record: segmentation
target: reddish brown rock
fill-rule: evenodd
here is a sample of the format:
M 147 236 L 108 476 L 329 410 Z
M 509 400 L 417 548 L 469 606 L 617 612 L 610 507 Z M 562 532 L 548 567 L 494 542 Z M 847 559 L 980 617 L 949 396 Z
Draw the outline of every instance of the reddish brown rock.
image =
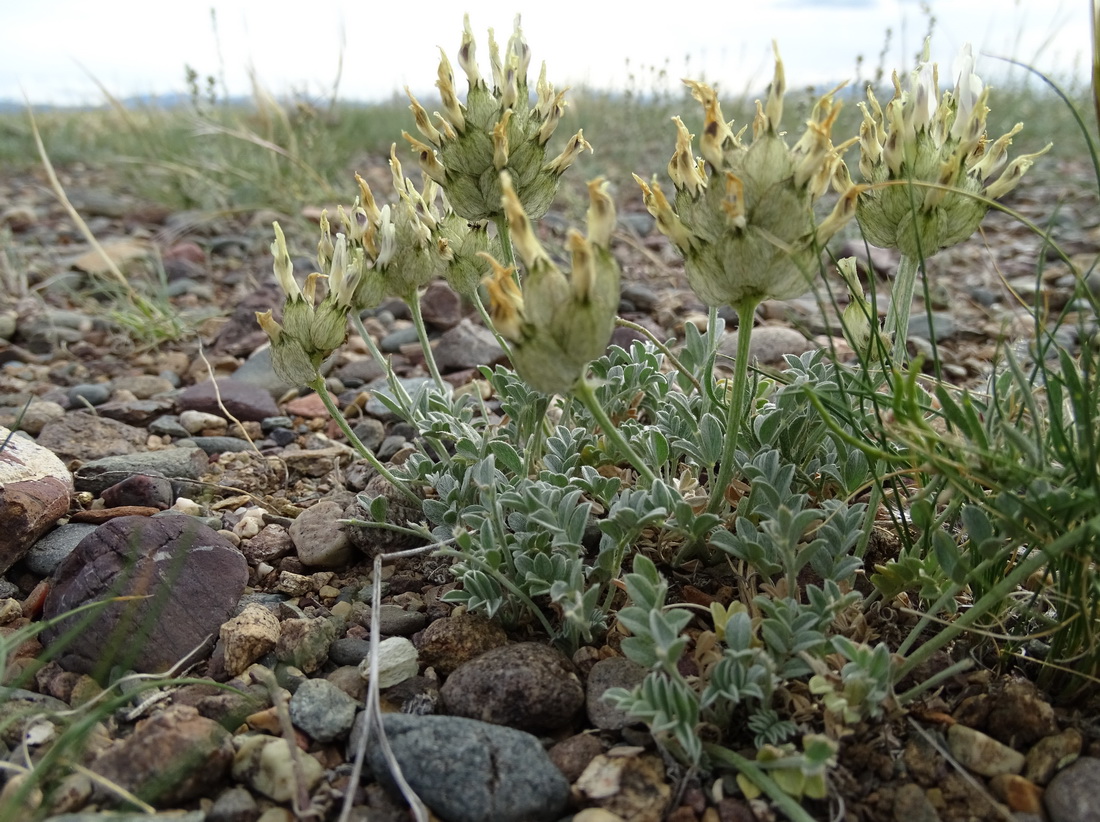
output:
M 55 571 L 43 618 L 51 620 L 87 603 L 120 596 L 134 597 L 126 601 L 112 602 L 62 621 L 42 631 L 42 641 L 59 653 L 57 659 L 65 669 L 102 676 L 115 664 L 145 672 L 163 672 L 185 658 L 208 653 L 221 625 L 229 618 L 247 582 L 248 569 L 245 559 L 226 538 L 191 517 L 127 517 L 111 520 L 86 537 Z
M 0 427 L 0 444 L 6 443 L 0 453 L 0 574 L 5 571 L 26 554 L 33 543 L 48 530 L 67 512 L 73 487 L 71 475 L 63 463 L 51 452 L 25 437 L 12 435 L 8 429 Z
M 164 806 L 171 806 L 206 796 L 221 783 L 231 765 L 234 751 L 231 735 L 217 723 L 199 715 L 194 707 L 179 705 L 138 723 L 133 733 L 98 756 L 91 765 L 92 770 L 148 802 Z

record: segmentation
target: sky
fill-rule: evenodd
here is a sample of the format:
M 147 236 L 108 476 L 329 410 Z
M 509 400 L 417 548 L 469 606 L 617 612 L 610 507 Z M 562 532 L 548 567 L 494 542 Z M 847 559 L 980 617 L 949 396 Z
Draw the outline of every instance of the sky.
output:
M 441 46 L 459 71 L 455 57 L 461 38 L 463 9 L 469 13 L 483 72 L 488 74 L 487 28 L 493 27 L 503 46 L 518 11 L 533 57 L 532 74 L 544 59 L 554 86 L 653 89 L 655 72 L 665 67 L 673 87 L 681 76 L 707 79 L 729 93 L 758 92 L 771 76 L 771 39 L 778 40 L 791 86 L 821 85 L 856 79 L 856 55 L 864 56 L 863 80 L 873 74 L 889 28 L 892 32 L 885 66 L 903 74 L 911 68 L 929 25 L 924 4 L 935 18 L 931 56 L 947 69 L 963 43 L 971 42 L 976 54 L 1016 57 L 1062 79 L 1088 78 L 1090 5 L 1082 0 L 823 0 L 723 0 L 707 3 L 610 2 L 591 0 L 587 3 L 418 0 L 414 2 L 246 0 L 95 0 L 0 0 L 0 98 L 42 104 L 98 104 L 104 101 L 101 87 L 117 97 L 185 92 L 185 64 L 217 79 L 221 93 L 248 95 L 250 69 L 267 90 L 279 96 L 297 93 L 324 99 L 338 81 L 339 99 L 353 101 L 385 100 L 409 85 L 415 93 L 431 95 Z M 1004 84 L 1007 65 L 988 56 L 979 57 L 978 73 L 989 82 Z

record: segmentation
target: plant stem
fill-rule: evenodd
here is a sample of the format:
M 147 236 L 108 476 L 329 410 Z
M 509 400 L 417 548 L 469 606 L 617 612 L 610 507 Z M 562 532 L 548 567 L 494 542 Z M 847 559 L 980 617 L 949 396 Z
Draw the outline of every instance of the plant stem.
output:
M 353 326 L 362 339 L 372 357 L 384 370 L 388 371 L 388 362 L 377 346 L 370 334 L 366 329 L 358 311 L 352 309 L 349 313 Z
M 494 336 L 500 346 L 507 356 L 511 359 L 511 349 L 508 343 L 499 333 L 496 329 L 482 299 L 479 291 L 475 288 L 473 295 L 475 305 L 484 325 Z
M 422 503 L 421 499 L 402 481 L 392 474 L 381 462 L 370 449 L 366 447 L 350 427 L 345 417 L 333 401 L 328 391 L 323 378 L 319 373 L 309 385 L 318 395 L 322 400 L 331 416 L 359 455 L 368 461 L 374 469 L 407 498 L 418 506 Z
M 507 218 L 503 213 L 493 218 L 497 231 L 497 235 L 501 245 L 504 266 L 515 268 L 515 275 L 518 283 L 518 270 L 516 267 L 516 260 L 510 237 L 510 230 Z
M 667 346 L 663 343 L 647 328 L 639 324 L 626 320 L 621 317 L 615 317 L 615 325 L 628 328 L 644 335 L 662 354 L 676 370 L 685 376 L 692 384 L 695 389 L 701 394 L 703 390 L 702 386 L 697 377 L 686 368 Z
M 739 771 L 774 802 L 783 813 L 793 822 L 813 822 L 813 817 L 803 809 L 797 800 L 783 791 L 767 773 L 754 762 L 724 747 L 708 743 L 703 746 L 709 756 Z
M 645 480 L 648 485 L 652 485 L 656 482 L 657 478 L 653 471 L 638 454 L 614 424 L 606 413 L 596 396 L 593 385 L 583 376 L 576 384 L 573 390 L 575 395 L 585 406 L 602 428 L 605 435 L 627 458 L 631 464 Z
M 429 340 L 420 305 L 419 294 L 414 293 L 412 297 L 406 300 L 411 312 L 413 321 L 422 347 L 426 365 L 432 378 L 440 392 L 445 394 L 449 392 L 439 372 Z
M 734 383 L 731 397 L 728 402 L 724 445 L 718 472 L 713 483 L 707 508 L 707 513 L 716 513 L 725 499 L 726 490 L 731 482 L 734 470 L 734 461 L 744 409 L 748 372 L 748 363 L 752 330 L 755 312 L 759 299 L 743 300 L 737 308 L 739 318 Z
M 899 366 L 904 360 L 907 352 L 906 343 L 919 262 L 917 258 L 902 254 L 898 267 L 885 321 L 885 331 L 893 336 L 892 360 Z

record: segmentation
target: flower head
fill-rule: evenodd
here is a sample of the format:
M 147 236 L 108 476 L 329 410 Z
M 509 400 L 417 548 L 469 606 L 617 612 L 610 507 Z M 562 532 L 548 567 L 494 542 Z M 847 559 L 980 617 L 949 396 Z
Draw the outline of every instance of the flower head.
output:
M 272 245 L 275 276 L 285 294 L 282 325 L 274 319 L 271 310 L 256 313 L 257 320 L 271 341 L 273 369 L 283 380 L 292 385 L 308 384 L 318 375 L 322 362 L 345 341 L 348 314 L 363 271 L 363 258 L 360 252 L 349 249 L 345 236 L 338 233 L 332 247 L 327 276 L 315 271 L 307 277 L 304 287 L 299 287 L 293 275 L 293 267 L 281 227 L 274 223 L 276 238 Z M 316 297 L 319 283 L 326 278 L 328 282 L 327 293 L 318 304 Z
M 708 306 L 739 305 L 745 300 L 788 299 L 806 292 L 817 269 L 821 246 L 854 214 L 856 187 L 852 186 L 840 155 L 846 146 L 834 147 L 829 133 L 841 105 L 825 94 L 814 108 L 805 132 L 793 148 L 788 148 L 780 131 L 785 85 L 784 67 L 777 53 L 775 74 L 765 103 L 758 102 L 751 143 L 743 142 L 745 128 L 734 134 L 731 123 L 725 123 L 715 91 L 704 83 L 685 81 L 704 108 L 705 122 L 700 144 L 701 158 L 693 156 L 693 137 L 677 116 L 677 145 L 667 170 L 676 190 L 671 204 L 655 179 L 648 184 L 636 176 L 649 211 L 655 216 L 659 230 L 671 239 L 684 257 L 687 276 L 692 289 Z M 816 225 L 812 205 L 832 184 L 842 195 L 831 216 Z
M 589 183 L 590 202 L 587 237 L 571 229 L 566 242 L 573 258 L 570 275 L 563 274 L 534 235 L 529 218 L 507 173 L 502 178 L 503 203 L 517 251 L 528 269 L 521 292 L 511 270 L 487 255 L 494 272 L 485 282 L 490 295 L 492 320 L 498 332 L 512 344 L 512 359 L 518 373 L 534 388 L 545 393 L 567 393 L 584 377 L 589 362 L 604 353 L 611 337 L 619 298 L 619 268 L 610 251 L 610 239 L 616 211 L 601 179 Z
M 480 221 L 502 215 L 500 173 L 508 171 L 524 209 L 535 219 L 545 215 L 556 193 L 560 176 L 584 149 L 592 150 L 579 130 L 558 155 L 548 160 L 546 149 L 565 108 L 564 94 L 547 82 L 544 64 L 536 85 L 536 100 L 532 106 L 527 85 L 530 53 L 516 16 L 514 32 L 506 44 L 503 59 L 490 29 L 489 45 L 493 84 L 492 89 L 479 72 L 475 59 L 475 45 L 467 14 L 458 59 L 469 83 L 465 106 L 458 100 L 451 63 L 442 53 L 437 82 L 443 110 L 434 114 L 434 121 L 410 92 L 409 97 L 417 128 L 426 143 L 404 132 L 404 136 L 416 150 L 422 171 L 441 185 L 455 213 L 469 221 Z
M 881 247 L 896 248 L 909 257 L 927 256 L 964 240 L 976 230 L 989 207 L 981 198 L 996 199 L 1011 191 L 1036 158 L 1050 149 L 1050 144 L 1037 153 L 1021 156 L 1006 166 L 1008 147 L 1021 124 L 991 143 L 986 133 L 988 89 L 974 72 L 974 59 L 968 43 L 955 63 L 955 89 L 938 97 L 938 65 L 929 62 L 929 45 L 926 40 L 923 57 L 904 90 L 895 72 L 893 97 L 884 110 L 869 88 L 867 102 L 859 104 L 864 116 L 860 131 L 860 172 L 868 185 L 858 199 L 857 218 L 868 242 Z M 906 182 L 923 183 L 920 187 L 908 186 Z

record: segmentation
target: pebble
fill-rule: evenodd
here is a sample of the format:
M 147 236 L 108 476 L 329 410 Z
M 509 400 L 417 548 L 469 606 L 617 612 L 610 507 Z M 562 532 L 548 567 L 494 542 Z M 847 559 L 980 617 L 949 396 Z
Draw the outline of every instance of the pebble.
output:
M 152 420 L 147 427 L 149 432 L 152 434 L 180 439 L 189 437 L 191 433 L 180 424 L 178 415 L 166 414 L 168 415 L 162 415 Z
M 382 377 L 368 384 L 364 389 L 372 396 L 367 402 L 364 410 L 366 414 L 381 420 L 393 419 L 394 415 L 389 410 L 378 398 L 379 394 L 393 399 L 393 394 L 388 383 L 388 378 Z M 421 387 L 427 385 L 435 385 L 431 377 L 412 377 L 410 378 L 398 378 L 398 382 L 410 396 L 414 396 Z
M 205 817 L 205 822 L 253 822 L 258 817 L 260 812 L 256 802 L 251 793 L 242 787 L 236 786 L 225 790 L 217 796 Z
M 1100 822 L 1100 802 L 1097 802 L 1097 787 L 1100 783 L 1100 759 L 1089 757 L 1082 757 L 1057 774 L 1048 785 L 1044 797 L 1045 809 L 1050 822 Z
M 172 506 L 174 499 L 172 483 L 164 476 L 149 472 L 128 477 L 103 490 L 100 495 L 107 507 L 134 506 L 142 506 L 165 510 Z
M 801 354 L 814 348 L 814 344 L 798 331 L 784 326 L 765 326 L 754 327 L 750 341 L 749 359 L 764 365 L 779 366 L 784 364 L 783 356 L 789 354 Z M 731 332 L 724 335 L 719 345 L 720 363 L 731 365 L 728 359 L 736 356 L 738 332 Z
M 105 403 L 96 408 L 98 415 L 131 425 L 139 427 L 145 427 L 153 420 L 172 410 L 175 405 L 174 400 L 167 398 L 140 400 L 136 398 Z
M 307 674 L 314 672 L 328 659 L 329 649 L 336 636 L 336 629 L 332 622 L 322 617 L 315 618 L 297 618 L 284 620 L 281 625 L 281 632 L 275 651 L 279 660 L 290 664 Z
M 482 365 L 491 365 L 504 361 L 505 355 L 494 335 L 483 326 L 464 318 L 456 325 L 441 335 L 434 345 L 434 355 L 437 365 L 442 373 L 464 370 Z
M 418 342 L 419 338 L 416 328 L 412 325 L 408 325 L 396 329 L 388 333 L 379 341 L 378 345 L 380 350 L 385 353 L 396 353 L 400 351 L 402 347 L 408 344 Z
M 224 779 L 233 758 L 231 735 L 216 722 L 200 715 L 194 707 L 176 705 L 137 724 L 133 733 L 98 756 L 91 764 L 90 769 L 149 803 L 166 806 L 184 803 L 207 796 Z
M 940 817 L 924 789 L 913 783 L 908 783 L 898 788 L 894 796 L 893 817 L 898 822 L 940 822 Z
M 4 572 L 27 553 L 38 538 L 48 531 L 68 510 L 74 482 L 66 466 L 49 450 L 23 436 L 9 436 L 10 430 L 0 426 L 0 442 L 7 442 L 0 454 L 0 573 Z
M 56 568 L 76 547 L 84 537 L 96 530 L 97 525 L 89 524 L 70 523 L 57 527 L 35 542 L 22 560 L 24 565 L 33 573 L 41 577 L 49 576 Z
M 125 423 L 83 412 L 71 412 L 61 418 L 46 424 L 38 435 L 37 441 L 39 445 L 50 450 L 66 463 L 76 460 L 87 462 L 115 456 L 132 454 L 143 449 L 148 435 L 146 430 Z
M 447 713 L 532 731 L 545 731 L 559 728 L 571 722 L 584 701 L 584 690 L 570 660 L 552 647 L 534 641 L 503 646 L 489 651 L 467 662 L 451 673 L 439 691 Z
M 194 410 L 185 410 L 180 413 L 178 418 L 181 426 L 190 434 L 199 434 L 204 431 L 209 431 L 213 430 L 222 433 L 227 429 L 227 421 L 222 417 L 215 414 Z
M 172 391 L 174 387 L 171 381 L 161 376 L 145 374 L 117 377 L 113 379 L 112 383 L 115 390 L 125 390 L 131 392 L 138 400 L 146 400 L 167 392 Z
M 349 564 L 353 555 L 353 547 L 339 520 L 343 515 L 343 506 L 328 500 L 322 500 L 301 512 L 289 526 L 289 533 L 298 557 L 304 566 L 320 568 L 342 568 Z
M 569 794 L 569 784 L 544 751 L 537 738 L 521 731 L 458 717 L 386 714 L 383 721 L 388 740 L 405 778 L 420 797 L 438 816 L 451 822 L 550 822 L 559 818 L 564 811 Z M 368 761 L 375 776 L 393 792 L 395 787 L 378 742 L 378 734 L 372 734 L 368 748 Z
M 19 428 L 34 436 L 40 434 L 44 426 L 48 423 L 61 418 L 66 414 L 65 410 L 60 404 L 50 401 L 32 401 L 22 412 L 22 416 L 19 422 Z
M 112 392 L 111 386 L 106 383 L 92 383 L 90 384 L 80 384 L 70 387 L 67 394 L 71 408 L 78 408 L 85 407 L 85 405 L 97 406 L 108 401 Z
M 559 742 L 549 749 L 548 754 L 550 758 L 571 784 L 577 780 L 591 761 L 604 750 L 598 736 L 588 733 L 580 733 Z
M 952 754 L 961 765 L 974 772 L 987 777 L 1009 773 L 1020 773 L 1024 767 L 1025 755 L 976 730 L 960 724 L 954 724 L 948 729 L 947 736 L 948 746 Z
M 401 636 L 410 637 L 427 627 L 429 623 L 429 618 L 426 613 L 408 610 L 398 605 L 388 603 L 382 605 L 379 610 L 379 631 L 384 636 Z M 372 620 L 371 612 L 368 608 L 363 619 L 363 625 L 369 628 Z
M 271 562 L 288 555 L 294 550 L 293 542 L 287 529 L 281 525 L 273 523 L 261 527 L 259 531 L 253 536 L 243 539 L 239 548 L 250 564 L 256 564 L 262 562 Z
M 316 741 L 326 743 L 345 738 L 351 730 L 360 703 L 325 678 L 306 679 L 297 689 L 289 701 L 289 712 L 293 724 Z
M 311 791 L 323 778 L 324 768 L 315 758 L 301 751 L 297 752 L 298 767 L 296 769 L 290 747 L 284 739 L 270 736 L 252 735 L 240 738 L 232 766 L 232 777 L 278 803 L 285 803 L 291 800 L 299 783 L 296 777 L 300 777 L 302 786 L 307 791 Z
M 1058 769 L 1072 757 L 1077 757 L 1081 752 L 1083 745 L 1083 738 L 1080 732 L 1072 727 L 1062 732 L 1042 739 L 1032 746 L 1026 755 L 1024 775 L 1027 779 L 1040 785 L 1046 785 Z
M 596 727 L 602 730 L 618 730 L 636 722 L 628 713 L 614 706 L 602 697 L 609 688 L 621 687 L 629 690 L 640 684 L 647 676 L 647 669 L 632 661 L 622 657 L 610 657 L 597 661 L 592 667 L 587 677 L 585 705 L 589 721 Z
M 206 470 L 209 463 L 207 456 L 200 448 L 178 446 L 157 451 L 130 454 L 123 456 L 110 456 L 87 461 L 74 472 L 74 483 L 77 491 L 88 491 L 98 496 L 105 489 L 128 477 L 147 472 L 171 478 L 199 479 Z
M 285 410 L 288 415 L 306 418 L 326 417 L 329 413 L 321 397 L 315 392 L 296 398 L 286 403 Z M 331 400 L 336 402 L 336 398 L 330 395 Z
M 357 637 L 342 637 L 333 642 L 329 650 L 329 656 L 332 662 L 342 666 L 357 665 L 367 657 L 370 652 L 370 644 L 368 640 Z
M 219 634 L 224 656 L 224 667 L 231 678 L 243 673 L 249 666 L 274 649 L 280 636 L 280 625 L 278 620 L 267 607 L 256 603 L 250 603 L 236 616 L 226 622 L 220 627 Z
M 279 411 L 269 393 L 263 389 L 237 379 L 223 379 L 213 382 L 207 381 L 190 386 L 180 394 L 177 401 L 181 412 L 185 410 L 197 410 L 217 415 L 227 412 L 234 418 L 244 421 L 251 420 L 260 421 L 265 418 L 279 415 Z
M 191 445 L 196 446 L 207 454 L 211 456 L 228 452 L 247 452 L 255 450 L 255 446 L 247 440 L 228 436 L 194 436 L 188 439 L 182 440 L 176 446 L 183 447 Z
M 504 645 L 507 641 L 507 636 L 501 627 L 477 614 L 465 613 L 458 616 L 441 618 L 431 623 L 417 639 L 416 644 L 422 665 L 432 667 L 441 674 L 448 675 L 464 663 L 490 650 Z
M 111 597 L 140 593 L 141 599 L 108 604 L 87 614 L 60 621 L 45 628 L 39 638 L 48 648 L 62 638 L 66 644 L 53 649 L 62 667 L 82 673 L 105 673 L 113 663 L 144 672 L 162 672 L 201 649 L 228 619 L 247 582 L 247 564 L 239 552 L 220 535 L 190 517 L 173 515 L 158 517 L 124 517 L 111 520 L 86 537 L 54 572 L 42 617 L 49 621 L 86 603 Z M 75 638 L 69 634 L 73 618 L 85 626 Z
M 670 803 L 672 790 L 665 778 L 665 771 L 660 759 L 652 754 L 635 755 L 633 748 L 629 754 L 615 756 L 613 751 L 596 756 L 573 785 L 576 794 L 603 809 L 631 822 L 661 822 Z
M 378 688 L 389 688 L 417 675 L 419 668 L 417 650 L 411 641 L 403 637 L 391 637 L 380 641 L 378 648 Z M 371 661 L 369 655 L 359 663 L 359 673 L 363 679 L 368 680 L 371 672 Z

